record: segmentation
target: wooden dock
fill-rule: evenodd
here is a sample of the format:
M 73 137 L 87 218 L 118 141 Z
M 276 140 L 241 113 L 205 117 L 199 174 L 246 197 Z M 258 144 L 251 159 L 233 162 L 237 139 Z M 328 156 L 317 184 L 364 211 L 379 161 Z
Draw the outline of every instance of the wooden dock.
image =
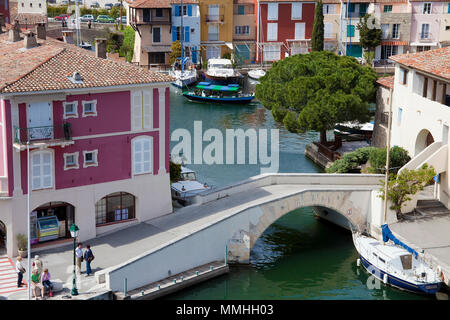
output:
M 214 261 L 197 267 L 150 284 L 130 291 L 124 297 L 124 292 L 114 292 L 115 300 L 153 300 L 176 292 L 227 273 L 229 272 L 229 266 L 222 261 Z

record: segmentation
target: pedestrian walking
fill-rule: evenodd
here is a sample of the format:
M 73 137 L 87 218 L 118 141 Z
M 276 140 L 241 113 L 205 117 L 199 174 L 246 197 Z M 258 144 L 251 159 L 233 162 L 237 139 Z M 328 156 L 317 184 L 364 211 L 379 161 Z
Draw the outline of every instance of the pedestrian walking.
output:
M 77 274 L 81 274 L 81 264 L 83 260 L 83 254 L 82 247 L 82 243 L 78 243 L 76 251 L 76 264 Z
M 84 253 L 84 259 L 86 262 L 86 276 L 89 276 L 92 272 L 91 267 L 91 263 L 94 258 L 94 256 L 91 249 L 90 250 L 90 245 L 86 245 L 86 249 Z
M 42 274 L 43 268 L 43 263 L 40 259 L 39 255 L 35 255 L 34 262 L 33 260 L 32 266 L 33 270 L 36 269 L 37 269 L 39 274 Z
M 53 284 L 50 280 L 51 276 L 47 268 L 45 268 L 41 277 L 42 284 L 45 289 L 46 293 L 47 291 L 50 298 L 51 297 L 53 296 L 53 289 L 54 285 Z M 45 296 L 45 291 L 44 294 Z
M 22 284 L 23 275 L 26 271 L 21 262 L 22 261 L 22 257 L 20 256 L 17 257 L 16 266 L 16 271 L 18 275 L 18 278 L 17 287 L 22 287 L 23 283 Z
M 88 20 L 88 28 L 91 29 L 91 20 Z
M 40 291 L 42 299 L 44 299 L 44 288 L 41 281 L 41 274 L 39 274 L 37 269 L 33 269 L 31 277 L 31 288 L 33 291 L 35 300 L 37 300 L 37 289 L 40 289 Z

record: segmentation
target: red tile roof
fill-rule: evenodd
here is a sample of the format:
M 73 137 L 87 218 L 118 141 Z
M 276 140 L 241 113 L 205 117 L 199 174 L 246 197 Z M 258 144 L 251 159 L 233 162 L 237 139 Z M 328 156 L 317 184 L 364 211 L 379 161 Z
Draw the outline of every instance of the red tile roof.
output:
M 388 77 L 384 77 L 377 79 L 377 83 L 385 87 L 389 88 L 393 88 L 394 86 L 394 76 L 390 76 Z
M 0 71 L 0 93 L 30 92 L 60 90 L 82 88 L 105 87 L 138 84 L 163 83 L 173 81 L 172 77 L 160 73 L 149 71 L 131 64 L 107 59 L 97 58 L 93 52 L 49 38 L 45 40 L 38 39 L 39 46 L 28 49 L 23 49 L 23 40 L 13 43 L 7 41 L 7 33 L 0 35 Z M 66 77 L 74 72 L 79 72 L 83 80 L 81 84 L 75 84 Z
M 394 61 L 405 66 L 413 68 L 450 80 L 450 47 L 443 48 L 415 53 L 404 54 L 393 56 L 389 58 Z
M 169 0 L 137 0 L 133 2 L 128 6 L 135 8 L 171 8 L 171 1 Z

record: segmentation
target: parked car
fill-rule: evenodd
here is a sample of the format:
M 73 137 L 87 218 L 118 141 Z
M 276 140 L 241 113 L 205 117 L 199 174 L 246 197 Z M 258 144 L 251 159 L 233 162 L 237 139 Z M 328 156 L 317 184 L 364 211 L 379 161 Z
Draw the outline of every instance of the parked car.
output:
M 116 7 L 120 7 L 120 2 L 118 2 L 113 5 Z
M 99 15 L 96 20 L 96 22 L 101 23 L 114 23 L 114 19 L 106 15 Z
M 95 19 L 93 15 L 91 14 L 87 14 L 83 15 L 81 18 L 80 16 L 80 21 L 82 22 L 86 22 L 91 21 L 91 22 L 95 21 Z
M 93 8 L 99 8 L 100 6 L 98 2 L 93 2 L 90 7 Z
M 68 5 L 69 3 L 69 1 L 67 0 L 62 0 L 61 3 L 63 5 Z
M 120 17 L 116 18 L 116 23 L 119 24 L 121 23 L 119 22 L 122 22 L 122 24 L 126 24 L 127 23 L 126 16 L 122 16 L 122 19 L 121 20 L 123 21 L 120 21 Z
M 60 21 L 64 19 L 67 19 L 68 20 L 70 16 L 69 14 L 64 14 L 54 17 L 55 20 Z
M 113 4 L 111 3 L 107 3 L 104 5 L 105 9 L 109 9 L 108 10 L 112 8 L 113 6 Z

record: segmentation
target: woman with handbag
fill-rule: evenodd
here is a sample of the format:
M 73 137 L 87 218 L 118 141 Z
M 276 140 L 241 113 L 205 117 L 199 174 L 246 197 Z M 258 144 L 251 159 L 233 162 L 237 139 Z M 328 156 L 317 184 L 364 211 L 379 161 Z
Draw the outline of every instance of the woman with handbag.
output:
M 86 245 L 86 249 L 84 252 L 84 259 L 86 262 L 86 276 L 89 276 L 92 272 L 90 264 L 94 258 L 94 256 L 91 249 L 90 250 L 90 245 Z
M 22 257 L 20 256 L 17 257 L 16 266 L 16 271 L 18 275 L 18 279 L 17 286 L 18 288 L 22 287 L 23 283 L 22 284 L 23 275 L 26 271 L 21 262 L 22 261 Z

